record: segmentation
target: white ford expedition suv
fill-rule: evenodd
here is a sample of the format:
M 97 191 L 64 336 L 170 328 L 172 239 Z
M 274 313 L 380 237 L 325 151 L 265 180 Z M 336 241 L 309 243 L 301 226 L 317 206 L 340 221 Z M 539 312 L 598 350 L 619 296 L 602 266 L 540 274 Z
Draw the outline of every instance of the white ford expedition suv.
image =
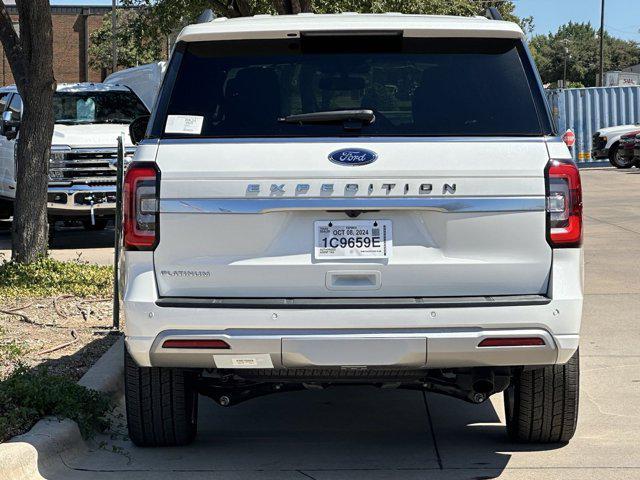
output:
M 575 433 L 578 405 L 578 348 L 583 296 L 581 183 L 578 170 L 554 128 L 521 29 L 513 23 L 477 18 L 353 14 L 219 19 L 185 28 L 179 36 L 154 111 L 124 182 L 124 258 L 121 293 L 126 317 L 126 401 L 130 438 L 140 446 L 187 444 L 196 434 L 198 392 L 225 406 L 275 392 L 358 383 L 435 392 L 479 404 L 504 391 L 507 431 L 511 439 L 530 442 L 567 442 Z

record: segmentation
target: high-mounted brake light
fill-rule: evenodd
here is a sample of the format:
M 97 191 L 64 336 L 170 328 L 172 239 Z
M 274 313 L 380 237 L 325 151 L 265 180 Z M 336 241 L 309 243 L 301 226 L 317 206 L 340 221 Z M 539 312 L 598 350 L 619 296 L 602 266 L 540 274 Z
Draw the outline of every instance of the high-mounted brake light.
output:
M 577 166 L 572 162 L 568 161 L 550 160 L 546 170 L 547 194 L 547 233 L 549 244 L 555 248 L 580 246 L 582 239 L 582 192 L 580 176 Z
M 155 163 L 143 162 L 134 162 L 129 165 L 125 177 L 123 191 L 123 242 L 125 250 L 152 250 L 157 246 L 159 231 L 158 209 L 159 203 L 159 183 L 160 173 Z

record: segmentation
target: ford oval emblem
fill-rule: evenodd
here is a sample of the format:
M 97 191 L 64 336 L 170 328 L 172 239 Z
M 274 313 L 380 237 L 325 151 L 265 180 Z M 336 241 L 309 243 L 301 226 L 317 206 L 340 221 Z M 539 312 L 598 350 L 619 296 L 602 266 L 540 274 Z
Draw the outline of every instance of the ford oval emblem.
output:
M 329 156 L 330 161 L 339 165 L 358 166 L 370 164 L 376 160 L 378 156 L 375 152 L 365 149 L 343 149 L 332 152 Z

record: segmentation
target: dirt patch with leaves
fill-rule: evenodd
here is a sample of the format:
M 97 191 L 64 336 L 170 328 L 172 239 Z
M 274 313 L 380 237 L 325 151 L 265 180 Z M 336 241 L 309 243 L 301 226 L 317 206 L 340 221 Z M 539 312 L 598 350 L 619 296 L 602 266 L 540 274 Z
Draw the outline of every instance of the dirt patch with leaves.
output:
M 39 419 L 47 415 L 71 418 L 78 422 L 82 431 L 87 434 L 104 424 L 111 400 L 96 392 L 90 391 L 75 383 L 118 339 L 118 333 L 112 330 L 112 269 L 78 262 L 59 262 L 48 258 L 30 265 L 19 265 L 6 262 L 0 264 L 0 442 L 26 431 Z
M 48 298 L 4 300 L 0 313 L 0 380 L 7 377 L 19 364 L 31 368 L 42 365 L 46 367 L 51 374 L 63 375 L 77 381 L 88 369 L 118 338 L 111 329 L 112 319 L 112 304 L 110 298 L 79 298 L 72 295 Z

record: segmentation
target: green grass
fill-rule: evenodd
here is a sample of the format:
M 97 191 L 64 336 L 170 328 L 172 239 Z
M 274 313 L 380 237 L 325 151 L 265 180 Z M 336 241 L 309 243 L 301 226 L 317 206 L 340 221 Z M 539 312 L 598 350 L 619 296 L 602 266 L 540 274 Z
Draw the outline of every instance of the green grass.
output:
M 10 340 L 5 338 L 5 329 L 0 325 L 0 364 L 5 363 L 3 362 L 12 363 L 18 361 L 22 355 L 26 354 L 26 348 L 24 343 L 12 339 Z
M 109 424 L 107 416 L 113 409 L 112 401 L 107 395 L 81 386 L 68 378 L 49 375 L 45 369 L 28 370 L 24 367 L 18 367 L 9 377 L 0 383 L 0 443 L 15 435 L 26 431 L 41 418 L 48 415 L 75 420 L 83 436 L 89 437 L 94 433 L 106 429 Z
M 21 264 L 5 261 L 0 264 L 0 298 L 39 297 L 66 295 L 72 295 L 80 297 L 108 297 L 112 295 L 113 268 L 109 266 L 102 266 L 75 261 L 67 262 L 58 261 L 47 257 L 30 264 Z

